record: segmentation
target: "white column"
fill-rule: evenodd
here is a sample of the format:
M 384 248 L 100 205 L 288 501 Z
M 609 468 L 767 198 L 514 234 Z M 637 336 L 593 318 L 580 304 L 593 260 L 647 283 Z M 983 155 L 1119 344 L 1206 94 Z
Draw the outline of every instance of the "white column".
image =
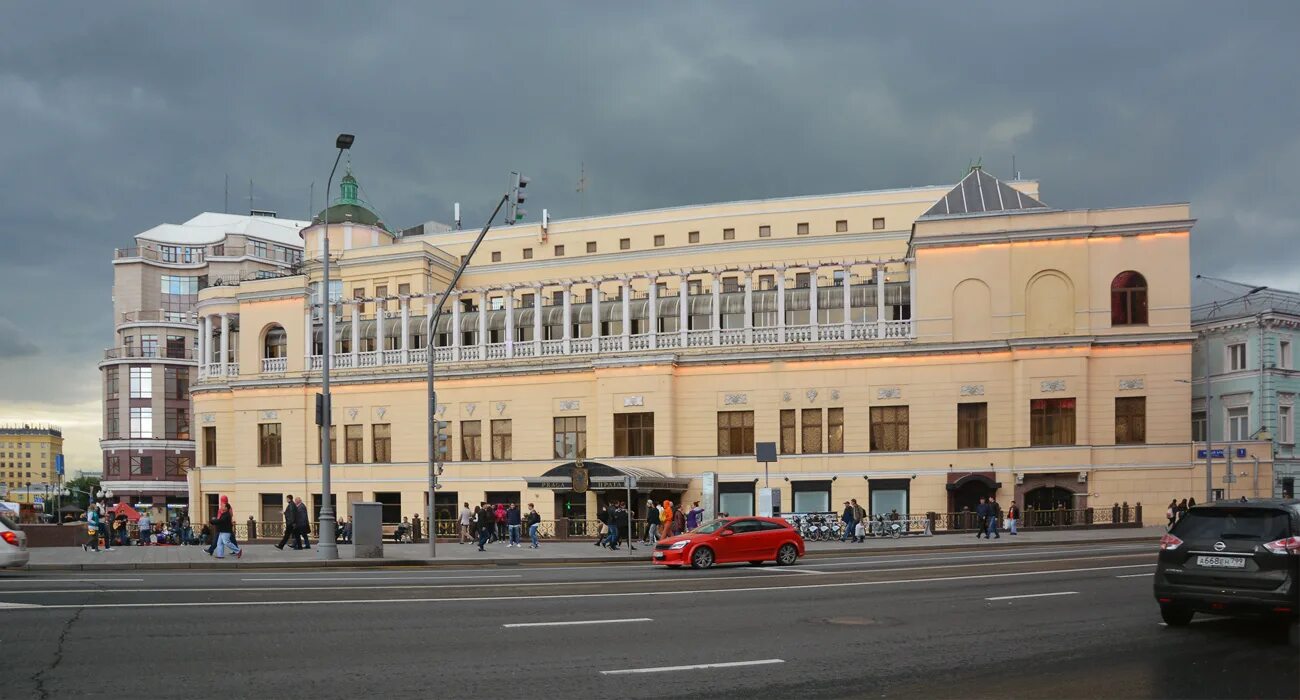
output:
M 506 357 L 513 357 L 514 339 L 514 288 L 507 285 L 506 290 L 505 305 L 505 345 Z
M 842 285 L 843 299 L 843 339 L 847 340 L 851 339 L 851 264 L 846 261 L 843 265 L 843 281 Z
M 452 320 L 449 329 L 449 335 L 451 339 L 452 353 L 452 359 L 456 361 L 460 361 L 460 348 L 462 339 L 461 332 L 461 300 L 459 294 L 449 296 L 449 301 L 453 303 L 452 312 Z
M 309 369 L 310 363 L 308 358 L 312 356 L 313 327 L 312 316 L 310 305 L 304 316 L 304 343 L 303 347 L 304 353 L 304 369 Z
M 600 306 L 600 286 L 601 280 L 597 279 L 592 282 L 591 323 L 591 339 L 593 347 L 593 352 L 600 353 L 600 348 L 601 329 Z
M 649 347 L 653 349 L 657 348 L 658 311 L 657 304 L 657 279 L 654 275 L 649 277 L 648 300 L 648 305 L 647 309 L 649 333 Z
M 721 320 L 720 297 L 721 282 L 720 275 L 715 269 L 711 274 L 711 324 L 712 346 L 720 346 L 720 330 Z
M 479 359 L 483 360 L 487 359 L 488 332 L 487 316 L 489 305 L 488 293 L 486 289 L 481 289 L 479 293 L 478 329 L 480 352 Z
M 543 333 L 543 285 L 537 284 L 534 288 L 533 326 L 534 346 L 534 357 L 540 357 L 542 353 L 541 349 L 541 345 Z
M 775 270 L 776 274 L 777 288 L 777 314 L 778 342 L 782 344 L 786 343 L 786 278 L 784 266 L 778 266 Z
M 908 261 L 907 266 L 909 290 L 909 317 L 910 337 L 915 338 L 918 330 L 916 321 L 917 315 L 917 308 L 916 304 L 918 289 L 916 260 L 913 258 Z
M 622 349 L 626 351 L 630 350 L 631 318 L 630 317 L 630 302 L 631 286 L 629 277 L 623 277 L 621 281 L 621 306 L 622 320 L 621 325 L 622 345 Z
M 220 314 L 220 334 L 219 361 L 222 366 L 221 372 L 224 374 L 226 370 L 225 366 L 229 360 L 228 325 L 228 314 L 224 312 Z
M 744 275 L 744 335 L 746 345 L 753 345 L 753 289 L 752 285 L 753 277 L 753 272 L 752 268 L 746 268 L 742 271 Z
M 198 337 L 197 350 L 197 354 L 198 364 L 201 376 L 206 373 L 206 366 L 208 362 L 206 355 L 209 334 L 207 332 L 210 328 L 209 317 L 205 315 L 199 318 L 197 333 Z
M 885 338 L 885 320 L 884 316 L 885 302 L 885 268 L 879 261 L 876 270 L 877 304 L 877 325 L 878 323 L 877 337 L 881 339 Z
M 809 321 L 811 328 L 811 338 L 814 342 L 819 340 L 818 335 L 819 328 L 818 317 L 818 274 L 819 268 L 814 266 L 809 268 L 810 277 L 809 288 Z
M 376 364 L 383 365 L 383 352 L 385 348 L 385 335 L 386 299 L 376 299 Z
M 572 324 L 571 316 L 572 298 L 572 288 L 573 286 L 571 282 L 565 282 L 563 290 L 563 309 L 562 318 L 563 322 L 562 345 L 564 354 L 568 355 L 571 350 Z
M 680 276 L 679 293 L 679 347 L 683 348 L 687 347 L 688 312 L 689 302 L 689 282 L 688 275 L 684 274 Z
M 361 318 L 360 314 L 361 302 L 352 301 L 351 328 L 350 332 L 351 342 L 350 353 L 352 360 L 352 368 L 359 367 L 360 337 L 360 324 Z
M 409 362 L 409 344 L 410 330 L 409 297 L 401 297 L 400 301 L 401 325 L 401 341 L 400 345 L 401 355 L 401 361 L 404 365 Z

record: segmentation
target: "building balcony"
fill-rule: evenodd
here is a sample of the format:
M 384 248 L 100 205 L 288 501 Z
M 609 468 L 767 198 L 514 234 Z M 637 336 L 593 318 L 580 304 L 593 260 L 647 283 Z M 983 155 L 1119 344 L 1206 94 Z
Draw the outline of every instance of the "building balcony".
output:
M 196 353 L 190 348 L 169 348 L 165 347 L 151 348 L 135 346 L 124 346 L 126 347 L 105 348 L 104 355 L 104 360 L 131 359 L 176 359 L 191 360 L 196 359 Z
M 121 313 L 118 324 L 143 323 L 172 323 L 193 324 L 197 323 L 197 317 L 193 311 L 184 312 L 168 311 L 157 309 L 140 309 Z

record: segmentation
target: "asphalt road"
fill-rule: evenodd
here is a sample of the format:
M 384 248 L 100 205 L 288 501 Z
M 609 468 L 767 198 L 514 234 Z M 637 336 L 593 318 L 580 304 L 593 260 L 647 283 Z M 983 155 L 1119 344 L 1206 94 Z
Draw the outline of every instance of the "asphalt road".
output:
M 647 564 L 576 566 L 500 566 L 457 569 L 226 571 L 0 574 L 0 687 L 5 697 L 64 697 L 126 692 L 195 697 L 351 697 L 375 692 L 394 697 L 504 698 L 785 697 L 1021 698 L 1158 697 L 1162 698 L 1295 697 L 1300 694 L 1299 656 L 1275 630 L 1250 622 L 1207 618 L 1181 630 L 1162 627 L 1150 589 L 1155 554 L 1149 544 L 1112 544 L 804 559 L 794 567 L 722 567 L 704 571 L 654 569 Z

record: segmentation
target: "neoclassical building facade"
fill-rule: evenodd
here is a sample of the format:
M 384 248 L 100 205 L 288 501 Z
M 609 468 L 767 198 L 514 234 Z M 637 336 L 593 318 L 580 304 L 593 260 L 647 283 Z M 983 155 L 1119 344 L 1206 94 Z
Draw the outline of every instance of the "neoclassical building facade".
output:
M 1036 181 L 1003 182 L 975 168 L 959 184 L 682 207 L 496 228 L 485 238 L 430 334 L 428 314 L 473 241 L 475 231 L 390 230 L 345 187 L 330 211 L 331 285 L 321 290 L 321 216 L 302 230 L 306 261 L 300 274 L 202 290 L 198 304 L 201 348 L 231 347 L 228 327 L 238 324 L 237 361 L 204 350 L 193 392 L 200 457 L 189 477 L 190 502 L 203 509 L 226 493 L 246 512 L 273 521 L 287 492 L 320 506 L 321 438 L 314 411 L 323 353 L 329 353 L 333 391 L 332 478 L 336 502 L 379 501 L 389 522 L 426 511 L 426 359 L 435 353 L 438 416 L 450 424 L 450 448 L 433 502 L 444 518 L 461 502 L 534 502 L 545 517 L 590 518 L 605 500 L 625 498 L 624 477 L 636 477 L 634 500 L 699 500 L 732 514 L 752 511 L 764 482 L 780 489 L 783 512 L 836 510 L 851 497 L 875 512 L 954 512 L 986 495 L 1039 507 L 1158 503 L 1201 493 L 1190 441 L 1189 206 L 1169 205 L 1103 210 L 1060 210 L 1041 203 Z M 592 490 L 575 495 L 569 476 L 578 458 L 591 470 Z M 756 463 L 756 443 L 776 443 L 777 462 Z

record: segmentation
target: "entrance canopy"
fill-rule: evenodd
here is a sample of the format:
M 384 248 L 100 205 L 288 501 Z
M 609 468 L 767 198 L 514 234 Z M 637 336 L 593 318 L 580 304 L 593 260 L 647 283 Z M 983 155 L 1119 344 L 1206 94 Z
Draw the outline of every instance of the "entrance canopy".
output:
M 995 491 L 1001 488 L 1001 483 L 996 481 L 989 475 L 982 473 L 969 473 L 950 483 L 946 487 L 948 491 L 957 491 L 969 485 L 975 484 L 982 485 L 993 491 Z
M 628 488 L 628 477 L 632 479 L 631 488 L 641 490 L 685 491 L 689 485 L 690 479 L 666 476 L 653 470 L 630 467 L 618 467 L 596 462 L 584 461 L 583 465 L 589 472 L 589 490 L 620 490 Z M 570 462 L 554 467 L 538 477 L 526 477 L 527 484 L 530 488 L 563 491 L 571 490 L 574 463 Z

